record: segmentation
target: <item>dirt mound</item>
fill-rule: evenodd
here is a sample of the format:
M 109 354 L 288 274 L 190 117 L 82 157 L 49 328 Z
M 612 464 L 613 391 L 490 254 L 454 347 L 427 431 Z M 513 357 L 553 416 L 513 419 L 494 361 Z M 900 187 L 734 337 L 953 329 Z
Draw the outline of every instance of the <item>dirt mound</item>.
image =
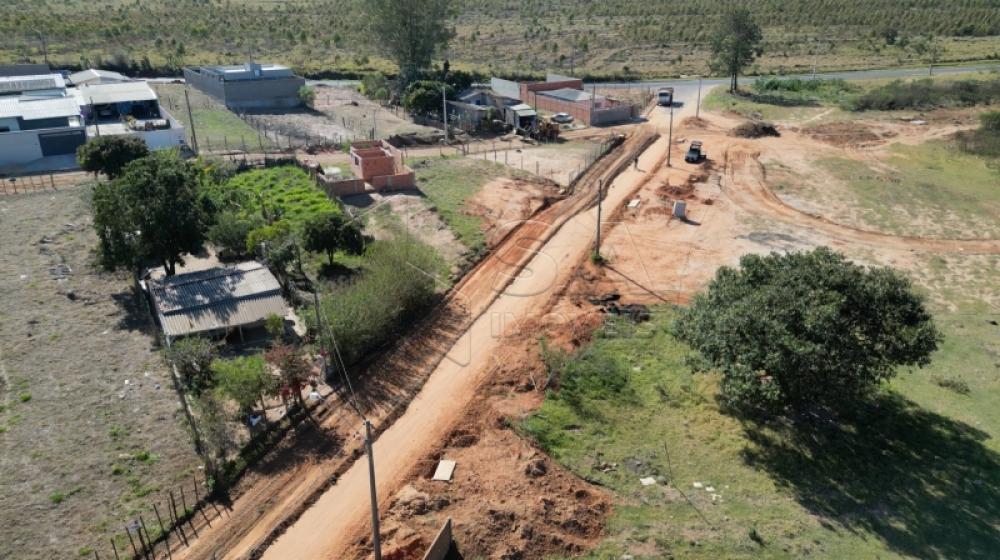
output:
M 699 117 L 687 117 L 681 121 L 681 126 L 689 128 L 705 128 L 709 125 L 708 121 Z
M 696 199 L 695 193 L 696 185 L 708 179 L 707 173 L 696 173 L 688 176 L 683 185 L 673 185 L 666 181 L 662 182 L 660 187 L 655 190 L 656 194 L 661 200 L 669 202 L 676 200 L 691 200 Z
M 843 123 L 826 123 L 803 128 L 801 132 L 818 140 L 840 147 L 864 147 L 878 145 L 884 143 L 885 139 L 893 137 L 895 133 L 889 131 L 880 133 L 865 125 L 853 122 Z
M 731 135 L 736 137 L 753 139 L 765 137 L 779 137 L 780 133 L 772 123 L 761 121 L 748 121 L 737 126 L 730 131 Z

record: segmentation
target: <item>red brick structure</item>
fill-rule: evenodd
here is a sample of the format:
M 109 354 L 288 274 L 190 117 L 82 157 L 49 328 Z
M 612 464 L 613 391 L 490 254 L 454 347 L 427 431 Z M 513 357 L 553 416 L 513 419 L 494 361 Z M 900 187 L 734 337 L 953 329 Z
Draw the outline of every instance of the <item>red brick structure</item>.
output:
M 352 143 L 350 152 L 351 168 L 354 175 L 370 185 L 375 190 L 400 190 L 416 188 L 414 171 L 403 163 L 402 153 L 396 148 L 383 140 L 377 141 L 365 141 Z

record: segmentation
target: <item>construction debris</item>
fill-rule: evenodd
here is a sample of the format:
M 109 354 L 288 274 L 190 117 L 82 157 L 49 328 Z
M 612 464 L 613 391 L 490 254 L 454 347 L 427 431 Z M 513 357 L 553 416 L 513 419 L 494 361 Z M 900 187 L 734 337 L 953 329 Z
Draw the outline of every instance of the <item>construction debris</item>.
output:
M 450 460 L 441 460 L 438 465 L 436 470 L 431 480 L 451 482 L 456 465 L 456 461 Z

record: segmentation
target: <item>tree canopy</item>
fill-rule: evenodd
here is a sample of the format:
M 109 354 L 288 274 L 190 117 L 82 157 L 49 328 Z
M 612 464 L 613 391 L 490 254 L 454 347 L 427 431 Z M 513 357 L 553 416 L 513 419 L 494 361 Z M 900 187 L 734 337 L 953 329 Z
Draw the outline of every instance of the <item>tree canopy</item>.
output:
M 760 53 L 760 43 L 762 39 L 762 30 L 754 20 L 749 10 L 743 7 L 736 7 L 723 16 L 719 26 L 712 40 L 712 59 L 710 63 L 713 70 L 724 73 L 731 77 L 730 92 L 736 92 L 738 77 L 742 70 L 751 63 Z
M 454 98 L 454 88 L 441 82 L 428 80 L 421 80 L 412 83 L 408 86 L 401 100 L 404 108 L 408 111 L 423 114 L 440 114 L 443 109 L 442 90 L 443 86 L 447 98 Z
M 144 141 L 138 137 L 127 135 L 113 135 L 111 136 L 100 136 L 91 140 L 77 148 L 77 160 L 82 170 L 94 173 L 104 173 L 108 178 L 113 179 L 119 176 L 127 164 L 149 154 L 148 148 Z
M 401 91 L 418 76 L 420 71 L 429 67 L 434 56 L 445 49 L 454 34 L 449 22 L 458 13 L 455 0 L 366 0 L 363 4 L 362 16 L 367 25 L 375 47 L 399 66 L 399 80 L 397 87 Z
M 211 363 L 211 369 L 217 385 L 216 390 L 235 401 L 239 405 L 241 413 L 246 413 L 253 409 L 256 403 L 260 401 L 264 395 L 274 394 L 279 380 L 268 370 L 266 363 L 261 355 L 239 356 L 227 360 L 217 359 Z
M 203 240 L 203 210 L 197 190 L 198 182 L 196 169 L 173 151 L 160 151 L 128 164 L 119 178 L 95 187 L 92 200 L 93 222 L 98 235 L 101 262 L 108 270 L 124 267 L 135 269 L 148 260 L 159 262 L 164 266 L 167 275 L 174 275 L 177 264 L 183 264 L 182 255 L 200 250 Z
M 705 292 L 698 295 L 675 323 L 676 334 L 699 351 L 706 367 L 722 372 L 722 396 L 725 403 L 737 409 L 777 411 L 785 407 L 802 409 L 814 406 L 829 408 L 845 407 L 876 389 L 882 381 L 893 377 L 899 365 L 926 365 L 941 338 L 929 314 L 908 280 L 891 268 L 865 268 L 854 264 L 828 248 L 820 248 L 810 252 L 743 256 L 739 269 L 721 267 Z
M 357 255 L 362 254 L 364 250 L 364 240 L 360 230 L 342 214 L 338 212 L 315 215 L 304 224 L 303 239 L 305 248 L 310 251 L 326 253 L 329 263 L 333 265 L 333 256 L 336 251 L 341 250 Z

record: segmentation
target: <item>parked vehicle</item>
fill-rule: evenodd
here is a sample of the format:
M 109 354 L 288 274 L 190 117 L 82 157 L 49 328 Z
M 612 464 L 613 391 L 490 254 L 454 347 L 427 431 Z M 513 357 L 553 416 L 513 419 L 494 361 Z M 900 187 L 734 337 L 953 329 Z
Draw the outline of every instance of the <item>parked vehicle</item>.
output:
M 702 142 L 697 140 L 691 142 L 688 150 L 684 158 L 686 163 L 699 163 L 707 158 L 706 154 L 702 150 Z
M 661 106 L 669 106 L 673 104 L 674 88 L 670 87 L 666 87 L 659 89 L 657 94 L 658 98 L 658 104 Z
M 569 114 L 564 112 L 554 114 L 551 118 L 552 121 L 558 123 L 569 123 L 573 122 L 574 118 L 573 116 Z

